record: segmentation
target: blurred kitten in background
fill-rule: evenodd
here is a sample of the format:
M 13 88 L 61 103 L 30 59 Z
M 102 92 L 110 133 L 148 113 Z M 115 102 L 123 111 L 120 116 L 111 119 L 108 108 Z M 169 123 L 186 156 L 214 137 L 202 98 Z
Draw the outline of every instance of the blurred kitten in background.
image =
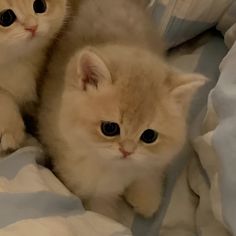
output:
M 23 143 L 25 136 L 25 126 L 22 118 L 22 114 L 30 104 L 37 101 L 37 91 L 36 93 L 37 80 L 46 56 L 48 46 L 54 38 L 63 24 L 66 13 L 66 0 L 1 0 L 0 3 L 0 152 L 17 149 Z

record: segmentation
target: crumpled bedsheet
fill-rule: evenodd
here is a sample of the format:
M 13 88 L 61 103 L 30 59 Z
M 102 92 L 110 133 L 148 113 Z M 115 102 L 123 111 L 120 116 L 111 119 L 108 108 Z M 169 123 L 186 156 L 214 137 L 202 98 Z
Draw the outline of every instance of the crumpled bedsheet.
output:
M 7 157 L 0 160 L 0 236 L 54 235 L 109 236 L 129 235 L 142 236 L 156 235 L 167 236 L 225 236 L 236 235 L 236 226 L 234 222 L 236 218 L 236 191 L 234 187 L 236 180 L 236 144 L 236 100 L 235 76 L 236 68 L 236 2 L 231 0 L 202 0 L 206 5 L 196 5 L 196 0 L 158 0 L 150 2 L 149 6 L 156 22 L 161 21 L 161 31 L 168 42 L 168 47 L 177 46 L 216 24 L 224 36 L 225 44 L 222 37 L 219 33 L 213 32 L 202 41 L 202 37 L 196 44 L 191 41 L 184 46 L 171 51 L 169 61 L 174 65 L 186 71 L 193 71 L 205 74 L 209 79 L 209 83 L 200 90 L 193 102 L 189 120 L 191 129 L 191 143 L 186 146 L 176 162 L 170 168 L 168 173 L 162 207 L 152 219 L 146 220 L 139 216 L 132 218 L 132 231 L 117 223 L 100 215 L 84 210 L 79 199 L 69 192 L 66 188 L 53 174 L 50 170 L 44 167 L 44 155 L 41 149 L 37 147 L 26 147 Z M 204 10 L 211 9 L 210 13 L 202 12 Z M 180 4 L 187 4 L 183 9 Z
M 95 213 L 84 210 L 80 200 L 69 192 L 59 180 L 55 177 L 51 171 L 43 166 L 45 163 L 43 151 L 38 147 L 31 147 L 24 148 L 3 159 L 0 160 L 0 236 L 7 236 L 76 236 L 128 236 L 132 235 L 128 229 L 121 225 L 109 219 Z
M 186 153 L 188 156 L 184 165 L 181 173 L 173 190 L 169 206 L 161 226 L 160 235 L 175 235 L 188 236 L 192 235 L 211 236 L 225 236 L 236 235 L 236 227 L 235 223 L 236 215 L 236 192 L 235 188 L 236 178 L 236 84 L 236 19 L 236 3 L 235 1 L 222 18 L 218 27 L 224 35 L 225 44 L 229 50 L 227 54 L 221 62 L 219 66 L 220 75 L 217 84 L 210 92 L 207 101 L 207 106 L 202 108 L 201 112 L 195 113 L 195 118 L 191 124 L 191 139 L 192 149 Z M 219 52 L 219 48 L 215 46 L 215 52 Z M 209 66 L 210 61 L 204 65 Z

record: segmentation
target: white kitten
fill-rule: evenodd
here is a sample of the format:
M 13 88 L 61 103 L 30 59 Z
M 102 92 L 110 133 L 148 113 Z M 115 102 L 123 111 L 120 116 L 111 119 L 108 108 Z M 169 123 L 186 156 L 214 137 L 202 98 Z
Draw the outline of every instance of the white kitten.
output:
M 23 141 L 25 136 L 24 125 L 21 114 L 22 110 L 26 109 L 28 103 L 37 101 L 36 85 L 38 76 L 43 64 L 49 44 L 61 27 L 65 18 L 66 12 L 66 0 L 1 0 L 0 3 L 0 139 L 0 152 L 18 148 Z

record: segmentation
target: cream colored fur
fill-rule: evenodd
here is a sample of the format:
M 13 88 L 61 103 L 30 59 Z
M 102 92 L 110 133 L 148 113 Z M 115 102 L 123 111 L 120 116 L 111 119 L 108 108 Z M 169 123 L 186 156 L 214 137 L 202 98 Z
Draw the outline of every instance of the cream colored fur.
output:
M 0 26 L 0 138 L 0 152 L 18 148 L 24 140 L 24 124 L 20 113 L 24 109 L 26 109 L 28 103 L 35 102 L 37 101 L 36 87 L 38 76 L 44 62 L 48 46 L 62 25 L 65 18 L 66 10 L 66 0 L 47 0 L 47 11 L 42 14 L 36 14 L 33 9 L 34 0 L 0 0 L 0 12 L 9 9 L 13 10 L 17 18 L 17 19 L 11 26 L 7 27 Z M 24 29 L 33 25 L 38 25 L 38 29 L 34 38 L 32 38 L 32 34 L 28 31 Z
M 85 0 L 80 6 L 68 31 L 60 41 L 53 57 L 42 93 L 42 102 L 39 120 L 41 139 L 46 148 L 53 159 L 56 173 L 73 192 L 83 199 L 88 208 L 122 221 L 115 212 L 122 195 L 137 212 L 147 217 L 151 217 L 159 207 L 162 192 L 163 174 L 166 168 L 173 160 L 184 144 L 186 135 L 186 120 L 188 108 L 194 93 L 206 81 L 202 76 L 193 74 L 183 74 L 168 66 L 159 55 L 159 40 L 152 24 L 142 9 L 132 1 L 122 0 L 117 1 L 103 0 Z M 107 138 L 101 133 L 100 126 L 102 121 L 117 122 L 120 126 L 121 134 L 113 138 Z M 159 132 L 159 139 L 153 144 L 144 144 L 140 139 L 140 135 L 147 129 L 153 129 Z M 121 145 L 132 155 L 125 159 L 119 149 Z

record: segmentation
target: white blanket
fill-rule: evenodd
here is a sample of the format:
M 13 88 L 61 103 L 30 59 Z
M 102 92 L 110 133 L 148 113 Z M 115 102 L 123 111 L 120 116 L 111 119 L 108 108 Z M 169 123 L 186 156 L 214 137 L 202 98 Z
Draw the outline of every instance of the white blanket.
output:
M 0 160 L 0 236 L 7 236 L 68 236 L 124 236 L 122 235 L 130 236 L 131 234 L 129 230 L 115 222 L 100 215 L 84 210 L 79 199 L 71 194 L 57 178 L 53 174 L 53 173 L 41 165 L 44 161 L 44 156 L 42 150 L 36 147 L 28 147 L 18 151 L 4 159 Z

